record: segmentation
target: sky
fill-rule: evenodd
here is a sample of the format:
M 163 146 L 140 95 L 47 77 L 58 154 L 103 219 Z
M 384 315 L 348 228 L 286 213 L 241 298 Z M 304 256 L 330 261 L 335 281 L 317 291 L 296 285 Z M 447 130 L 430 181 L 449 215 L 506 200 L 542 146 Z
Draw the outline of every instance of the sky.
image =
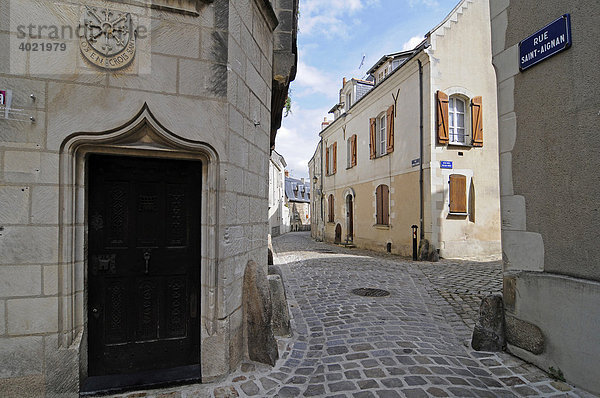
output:
M 296 79 L 292 82 L 290 96 L 292 100 L 291 114 L 284 118 L 276 139 L 275 150 L 285 157 L 290 176 L 308 178 L 308 163 L 315 151 L 323 118 L 333 119 L 333 114 L 327 113 L 338 101 L 343 78 L 365 78 L 367 71 L 384 55 L 413 48 L 424 39 L 424 35 L 442 21 L 460 0 L 300 0 L 299 6 L 298 67 Z M 359 68 L 364 55 L 364 64 Z

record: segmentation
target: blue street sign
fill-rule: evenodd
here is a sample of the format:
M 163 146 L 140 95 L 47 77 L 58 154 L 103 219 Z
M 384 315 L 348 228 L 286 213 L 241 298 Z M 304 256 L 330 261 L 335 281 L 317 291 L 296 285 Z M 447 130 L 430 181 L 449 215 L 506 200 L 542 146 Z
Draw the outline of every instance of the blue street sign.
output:
M 570 47 L 572 43 L 570 18 L 570 14 L 565 14 L 545 27 L 525 39 L 519 43 L 519 66 L 522 71 L 562 51 Z
M 420 165 L 420 158 L 416 158 L 418 159 L 413 159 L 411 163 L 412 167 L 415 167 Z
M 453 167 L 453 162 L 451 161 L 441 161 L 440 164 L 440 168 L 443 169 L 452 169 Z

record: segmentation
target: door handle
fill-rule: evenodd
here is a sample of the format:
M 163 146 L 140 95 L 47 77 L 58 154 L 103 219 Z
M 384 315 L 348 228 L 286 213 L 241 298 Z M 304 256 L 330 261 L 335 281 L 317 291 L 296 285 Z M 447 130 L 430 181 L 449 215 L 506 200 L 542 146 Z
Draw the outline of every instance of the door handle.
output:
M 91 312 L 92 312 L 93 317 L 96 319 L 98 319 L 100 315 L 99 312 L 100 311 L 96 308 L 92 308 Z
M 145 261 L 145 274 L 148 274 L 149 272 L 149 262 L 151 257 L 151 253 L 150 250 L 146 250 L 143 255 L 143 257 Z

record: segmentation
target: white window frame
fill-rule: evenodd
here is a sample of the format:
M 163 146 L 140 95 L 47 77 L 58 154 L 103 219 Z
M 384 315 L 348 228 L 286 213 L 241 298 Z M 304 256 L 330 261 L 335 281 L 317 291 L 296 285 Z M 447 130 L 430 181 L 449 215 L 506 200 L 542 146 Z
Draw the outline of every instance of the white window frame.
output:
M 353 93 L 349 92 L 345 95 L 345 108 L 346 112 L 349 110 L 352 104 L 352 94 Z
M 471 132 L 470 134 L 470 101 L 462 95 L 450 95 L 449 100 L 448 116 L 449 120 L 448 122 L 449 128 L 449 144 L 467 146 L 465 145 L 470 145 Z M 463 112 L 458 111 L 457 101 L 461 101 L 464 105 Z M 463 127 L 459 127 L 457 122 L 460 116 L 463 118 Z
M 376 133 L 377 151 L 377 156 L 382 156 L 387 154 L 387 116 L 385 112 L 377 117 L 376 127 L 377 129 Z
M 327 174 L 329 175 L 333 175 L 333 144 L 328 147 L 329 149 L 328 153 L 329 158 Z

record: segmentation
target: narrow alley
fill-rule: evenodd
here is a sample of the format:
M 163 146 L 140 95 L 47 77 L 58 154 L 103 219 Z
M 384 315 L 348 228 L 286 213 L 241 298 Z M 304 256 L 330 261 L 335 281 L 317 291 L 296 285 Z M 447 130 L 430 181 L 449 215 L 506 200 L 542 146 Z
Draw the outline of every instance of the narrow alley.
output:
M 398 257 L 314 242 L 306 232 L 286 234 L 274 239 L 275 262 L 282 270 L 293 321 L 293 337 L 280 340 L 280 359 L 274 368 L 247 362 L 225 380 L 216 383 L 123 394 L 115 396 L 131 398 L 147 397 L 166 398 L 255 396 L 260 397 L 453 397 L 592 397 L 592 395 L 551 378 L 537 368 L 506 353 L 475 352 L 470 347 L 470 336 L 480 298 L 501 289 L 501 264 L 497 262 L 479 263 L 444 259 L 438 263 L 417 263 Z M 351 292 L 362 287 L 385 290 L 390 295 L 379 297 L 364 297 Z

